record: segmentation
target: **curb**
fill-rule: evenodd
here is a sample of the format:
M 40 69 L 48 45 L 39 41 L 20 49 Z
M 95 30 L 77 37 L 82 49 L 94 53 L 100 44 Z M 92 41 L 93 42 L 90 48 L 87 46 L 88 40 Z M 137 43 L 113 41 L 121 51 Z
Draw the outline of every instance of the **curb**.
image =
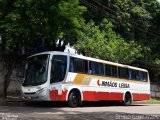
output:
M 13 106 L 11 105 L 18 106 L 23 104 L 23 101 L 19 99 L 15 100 L 9 99 L 4 100 L 6 99 L 0 99 L 0 105 L 3 106 L 9 105 Z

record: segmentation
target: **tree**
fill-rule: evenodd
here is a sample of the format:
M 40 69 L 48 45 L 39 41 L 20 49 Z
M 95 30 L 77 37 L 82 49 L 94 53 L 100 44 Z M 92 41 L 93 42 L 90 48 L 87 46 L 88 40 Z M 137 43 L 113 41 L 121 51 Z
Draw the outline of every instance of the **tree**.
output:
M 106 19 L 104 19 L 102 23 L 98 26 L 97 27 L 93 21 L 92 21 L 88 23 L 82 27 L 82 31 L 79 35 L 79 39 L 76 45 L 75 44 L 75 48 L 79 49 L 82 53 L 85 53 L 85 55 L 106 60 L 110 60 L 115 62 L 126 63 L 124 64 L 129 64 L 137 58 L 138 58 L 142 57 L 141 50 L 142 50 L 140 45 L 138 45 L 133 41 L 128 42 L 130 43 L 125 42 L 125 40 L 119 35 L 112 30 L 113 26 L 111 22 L 110 22 Z
M 113 26 L 113 30 L 118 34 L 120 34 L 123 39 L 128 43 L 134 40 L 137 44 L 141 45 L 142 49 L 143 56 L 141 59 L 141 61 L 147 64 L 154 64 L 158 57 L 160 60 L 159 56 L 160 56 L 158 51 L 160 50 L 159 47 L 160 32 L 159 28 L 160 4 L 157 0 L 107 0 L 109 1 L 103 0 L 84 0 L 87 2 L 83 2 L 89 9 L 86 14 L 85 18 L 88 22 L 91 18 L 96 24 L 97 25 L 99 25 L 101 21 L 105 18 L 112 22 Z
M 75 40 L 74 37 L 77 33 L 77 32 L 84 20 L 82 16 L 86 9 L 85 7 L 79 5 L 79 0 L 37 0 L 39 1 L 31 0 L 25 0 L 21 1 L 17 0 L 2 0 L 0 5 L 6 5 L 0 9 L 0 35 L 2 39 L 2 44 L 0 44 L 0 48 L 1 56 L 4 60 L 4 64 L 6 69 L 4 75 L 5 75 L 4 90 L 4 96 L 6 97 L 7 90 L 12 72 L 12 71 L 17 60 L 17 56 L 18 52 L 22 49 L 26 50 L 29 47 L 35 48 L 38 44 L 44 42 L 47 47 L 46 50 L 58 50 L 62 51 L 67 43 L 74 43 Z M 38 51 L 32 51 L 31 54 L 32 54 Z M 11 6 L 8 11 L 7 6 Z M 61 44 L 62 42 L 63 40 L 63 44 Z M 56 42 L 59 41 L 59 45 L 58 42 Z

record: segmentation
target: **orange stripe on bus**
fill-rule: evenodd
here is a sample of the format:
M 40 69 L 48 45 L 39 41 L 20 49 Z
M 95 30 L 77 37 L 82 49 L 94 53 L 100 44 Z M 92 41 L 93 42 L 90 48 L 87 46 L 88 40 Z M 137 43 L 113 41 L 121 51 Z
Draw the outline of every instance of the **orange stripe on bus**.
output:
M 75 84 L 82 84 L 83 80 L 85 75 L 83 74 L 77 74 L 73 82 Z

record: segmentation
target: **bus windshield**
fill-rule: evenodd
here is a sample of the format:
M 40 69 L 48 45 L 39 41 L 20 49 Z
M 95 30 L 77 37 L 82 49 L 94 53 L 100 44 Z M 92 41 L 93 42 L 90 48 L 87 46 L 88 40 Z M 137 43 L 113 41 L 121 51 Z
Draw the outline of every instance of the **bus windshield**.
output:
M 40 85 L 46 82 L 47 80 L 48 67 L 49 55 L 45 54 L 46 55 L 39 55 L 28 58 L 26 66 L 25 80 L 23 84 L 21 85 L 26 86 L 33 86 Z

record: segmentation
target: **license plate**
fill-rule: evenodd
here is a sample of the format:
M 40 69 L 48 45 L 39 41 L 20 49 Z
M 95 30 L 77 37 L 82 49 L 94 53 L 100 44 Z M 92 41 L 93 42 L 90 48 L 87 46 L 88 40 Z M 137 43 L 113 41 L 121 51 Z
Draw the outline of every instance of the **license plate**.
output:
M 27 97 L 26 98 L 30 100 L 31 99 L 33 98 L 29 96 Z

